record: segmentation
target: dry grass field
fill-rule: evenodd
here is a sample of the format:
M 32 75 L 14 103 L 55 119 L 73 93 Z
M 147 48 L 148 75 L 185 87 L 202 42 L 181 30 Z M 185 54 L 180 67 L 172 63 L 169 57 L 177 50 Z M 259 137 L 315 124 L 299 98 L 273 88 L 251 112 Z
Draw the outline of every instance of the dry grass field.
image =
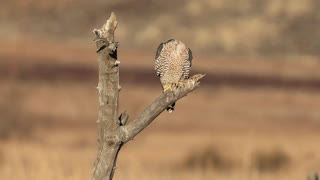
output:
M 320 63 L 316 58 L 306 57 L 296 57 L 280 59 L 246 58 L 195 57 L 193 73 L 204 71 L 207 75 L 199 89 L 177 103 L 176 111 L 172 114 L 164 113 L 139 136 L 123 148 L 120 155 L 115 178 L 120 180 L 149 179 L 251 179 L 273 179 L 305 179 L 308 173 L 319 170 L 320 164 L 319 144 L 320 132 L 320 96 L 319 92 L 320 84 L 319 74 Z M 2 49 L 1 73 L 2 75 L 0 89 L 2 96 L 0 103 L 1 116 L 0 177 L 7 179 L 88 179 L 91 174 L 96 151 L 96 139 L 97 99 L 96 86 L 97 80 L 96 59 L 93 46 L 75 48 L 72 44 L 61 47 L 53 41 L 44 43 L 43 47 L 47 49 L 46 53 L 39 52 L 31 46 L 24 46 L 25 53 L 9 52 L 20 47 L 18 40 L 15 45 L 6 44 Z M 153 54 L 120 52 L 121 68 L 121 90 L 120 110 L 127 110 L 132 119 L 155 99 L 161 92 L 161 87 L 153 71 Z M 25 39 L 23 43 L 27 44 L 29 40 Z
M 118 159 L 114 180 L 295 180 L 307 179 L 307 175 L 313 172 L 320 172 L 320 90 L 319 31 L 319 0 L 271 0 L 267 1 L 249 0 L 233 1 L 229 0 L 151 1 L 144 0 L 90 1 L 58 0 L 54 1 L 34 0 L 4 0 L 0 8 L 0 179 L 29 180 L 81 180 L 90 178 L 97 149 L 97 126 L 96 121 L 98 116 L 97 67 L 95 48 L 90 31 L 103 23 L 111 11 L 116 11 L 119 21 L 116 39 L 120 41 L 119 53 L 120 67 L 120 111 L 128 110 L 131 121 L 161 94 L 161 87 L 154 71 L 154 52 L 159 43 L 173 37 L 184 41 L 193 51 L 194 59 L 191 74 L 205 73 L 206 77 L 201 81 L 201 87 L 178 102 L 174 114 L 164 112 L 147 128 L 132 141 L 123 147 Z

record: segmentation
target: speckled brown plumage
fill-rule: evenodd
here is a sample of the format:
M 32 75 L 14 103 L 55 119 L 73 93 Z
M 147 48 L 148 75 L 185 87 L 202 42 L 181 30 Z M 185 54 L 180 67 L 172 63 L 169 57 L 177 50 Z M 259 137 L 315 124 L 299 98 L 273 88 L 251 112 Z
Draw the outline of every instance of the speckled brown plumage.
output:
M 191 50 L 187 47 L 180 41 L 171 39 L 166 42 L 160 44 L 157 50 L 156 57 L 155 68 L 156 72 L 160 79 L 164 92 L 168 90 L 172 90 L 173 87 L 178 85 L 180 81 L 187 79 L 189 76 L 190 69 L 192 64 L 192 54 Z

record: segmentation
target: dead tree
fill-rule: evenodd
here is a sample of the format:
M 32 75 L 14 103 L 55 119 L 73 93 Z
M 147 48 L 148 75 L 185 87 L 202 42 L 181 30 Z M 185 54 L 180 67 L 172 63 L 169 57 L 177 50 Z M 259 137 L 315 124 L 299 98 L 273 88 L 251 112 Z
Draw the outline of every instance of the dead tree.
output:
M 120 89 L 119 80 L 119 62 L 117 59 L 117 50 L 118 44 L 114 39 L 114 34 L 117 27 L 117 22 L 115 14 L 112 12 L 110 17 L 104 25 L 99 29 L 94 29 L 93 32 L 96 36 L 95 42 L 96 40 L 99 68 L 99 82 L 97 87 L 99 96 L 98 131 L 98 148 L 97 157 L 94 166 L 92 180 L 111 180 L 114 174 L 116 165 L 117 157 L 122 145 L 133 139 L 136 135 L 149 125 L 152 121 L 172 103 L 185 96 L 198 87 L 200 83 L 199 81 L 204 75 L 199 74 L 192 77 L 185 81 L 185 86 L 162 94 L 134 120 L 126 125 L 126 123 L 129 117 L 125 111 L 118 117 L 119 93 Z

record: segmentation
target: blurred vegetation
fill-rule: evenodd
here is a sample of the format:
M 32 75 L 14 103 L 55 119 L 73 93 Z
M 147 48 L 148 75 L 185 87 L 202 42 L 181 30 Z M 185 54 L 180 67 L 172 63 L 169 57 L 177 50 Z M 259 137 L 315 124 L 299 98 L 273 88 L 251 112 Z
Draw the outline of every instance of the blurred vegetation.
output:
M 127 0 L 110 1 L 98 0 L 91 1 L 79 0 L 58 0 L 54 1 L 32 0 L 1 1 L 0 14 L 0 22 L 1 26 L 0 35 L 5 37 L 9 35 L 17 36 L 25 34 L 65 39 L 88 39 L 92 38 L 90 33 L 93 27 L 99 27 L 112 11 L 116 12 L 120 22 L 117 37 L 125 46 L 140 49 L 155 49 L 159 42 L 172 37 L 181 39 L 188 44 L 192 45 L 192 49 L 203 53 L 223 55 L 319 55 L 320 45 L 319 41 L 320 13 L 318 9 L 320 2 L 316 0 L 271 0 L 267 1 L 261 0 L 242 0 L 238 1 L 226 0 L 206 0 L 202 1 L 192 0 L 188 1 L 184 0 L 171 1 Z
M 202 149 L 198 152 L 193 152 L 189 154 L 183 164 L 183 167 L 190 169 L 216 169 L 221 171 L 230 170 L 234 167 L 234 162 L 226 156 L 216 148 L 212 147 Z
M 190 169 L 203 169 L 208 170 L 229 171 L 241 167 L 241 161 L 233 159 L 233 154 L 227 154 L 218 148 L 212 147 L 207 147 L 200 150 L 196 152 L 191 152 L 185 159 L 182 165 L 183 168 Z M 263 151 L 259 150 L 252 154 L 252 162 L 250 162 L 250 166 L 257 171 L 263 173 L 275 173 L 285 169 L 290 165 L 291 159 L 289 155 L 284 151 L 276 149 L 268 149 L 267 151 Z
M 273 172 L 281 170 L 285 168 L 289 165 L 290 161 L 290 157 L 289 156 L 286 152 L 279 150 L 272 150 L 274 151 L 264 152 L 257 152 L 253 157 L 253 167 L 257 169 L 260 172 Z
M 26 113 L 22 110 L 21 105 L 22 99 L 24 96 L 21 88 L 18 84 L 18 80 L 13 80 L 5 90 L 6 91 L 2 93 L 2 97 L 0 101 L 0 112 L 1 116 L 0 125 L 0 139 L 5 139 L 9 138 L 13 136 L 18 136 L 19 138 L 23 138 L 27 137 L 31 134 L 32 126 L 33 126 L 31 122 L 25 117 Z M 1 161 L 1 156 L 0 159 Z

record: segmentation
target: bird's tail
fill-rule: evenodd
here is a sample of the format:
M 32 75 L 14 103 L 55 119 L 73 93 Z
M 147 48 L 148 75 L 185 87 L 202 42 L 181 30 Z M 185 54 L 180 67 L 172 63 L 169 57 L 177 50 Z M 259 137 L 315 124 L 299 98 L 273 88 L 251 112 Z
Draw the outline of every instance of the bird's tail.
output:
M 172 113 L 174 111 L 175 105 L 175 101 L 174 103 L 168 106 L 166 110 L 170 113 Z

